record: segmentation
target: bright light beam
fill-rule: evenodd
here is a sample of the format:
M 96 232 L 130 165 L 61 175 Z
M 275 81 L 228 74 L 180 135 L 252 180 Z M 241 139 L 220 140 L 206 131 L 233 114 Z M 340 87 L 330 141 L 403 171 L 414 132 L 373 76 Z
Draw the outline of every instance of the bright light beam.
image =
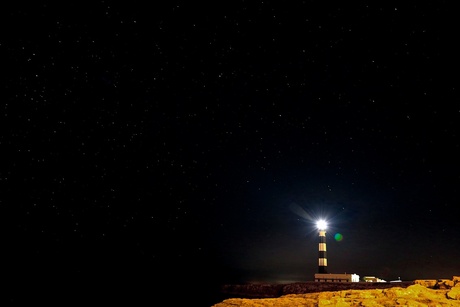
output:
M 307 213 L 304 209 L 297 204 L 295 203 L 291 203 L 289 207 L 291 211 L 308 221 L 313 221 L 313 219 L 311 215 Z

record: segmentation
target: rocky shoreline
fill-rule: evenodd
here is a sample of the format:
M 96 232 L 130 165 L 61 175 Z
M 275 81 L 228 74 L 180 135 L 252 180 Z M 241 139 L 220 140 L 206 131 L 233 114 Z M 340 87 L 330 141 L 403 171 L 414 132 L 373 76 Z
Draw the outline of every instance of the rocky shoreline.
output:
M 409 282 L 377 283 L 362 282 L 354 283 L 312 282 L 285 284 L 264 284 L 224 285 L 221 291 L 229 297 L 213 307 L 244 306 L 311 306 L 351 306 L 371 304 L 375 306 L 412 305 L 417 306 L 436 304 L 440 304 L 444 306 L 460 306 L 460 276 L 454 276 L 452 280 L 442 279 L 434 280 L 417 280 Z

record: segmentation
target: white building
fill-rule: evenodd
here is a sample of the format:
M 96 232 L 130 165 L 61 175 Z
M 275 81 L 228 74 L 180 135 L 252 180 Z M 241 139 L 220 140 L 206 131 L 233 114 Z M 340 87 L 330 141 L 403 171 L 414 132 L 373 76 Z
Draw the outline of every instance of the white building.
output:
M 374 276 L 364 276 L 363 279 L 365 282 L 386 282 L 385 280 L 378 278 Z
M 359 282 L 359 275 L 355 274 L 338 274 L 322 273 L 318 273 L 316 274 L 315 275 L 315 281 L 318 282 Z

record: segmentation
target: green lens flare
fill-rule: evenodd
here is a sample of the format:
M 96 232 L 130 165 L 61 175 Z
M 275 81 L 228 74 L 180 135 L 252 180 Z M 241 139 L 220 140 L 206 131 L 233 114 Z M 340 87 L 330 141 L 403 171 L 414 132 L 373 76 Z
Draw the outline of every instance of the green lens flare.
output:
M 334 237 L 336 241 L 342 241 L 343 239 L 343 235 L 339 233 L 336 233 L 334 236 Z

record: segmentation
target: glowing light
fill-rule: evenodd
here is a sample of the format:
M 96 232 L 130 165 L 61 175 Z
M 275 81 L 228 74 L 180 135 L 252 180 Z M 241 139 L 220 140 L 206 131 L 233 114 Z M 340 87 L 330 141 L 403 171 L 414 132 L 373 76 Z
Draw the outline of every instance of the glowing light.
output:
M 337 241 L 342 241 L 343 239 L 343 235 L 339 233 L 337 233 L 334 235 L 334 239 Z
M 317 228 L 320 230 L 325 230 L 327 227 L 327 223 L 326 221 L 321 219 L 322 220 L 318 220 L 316 224 Z

